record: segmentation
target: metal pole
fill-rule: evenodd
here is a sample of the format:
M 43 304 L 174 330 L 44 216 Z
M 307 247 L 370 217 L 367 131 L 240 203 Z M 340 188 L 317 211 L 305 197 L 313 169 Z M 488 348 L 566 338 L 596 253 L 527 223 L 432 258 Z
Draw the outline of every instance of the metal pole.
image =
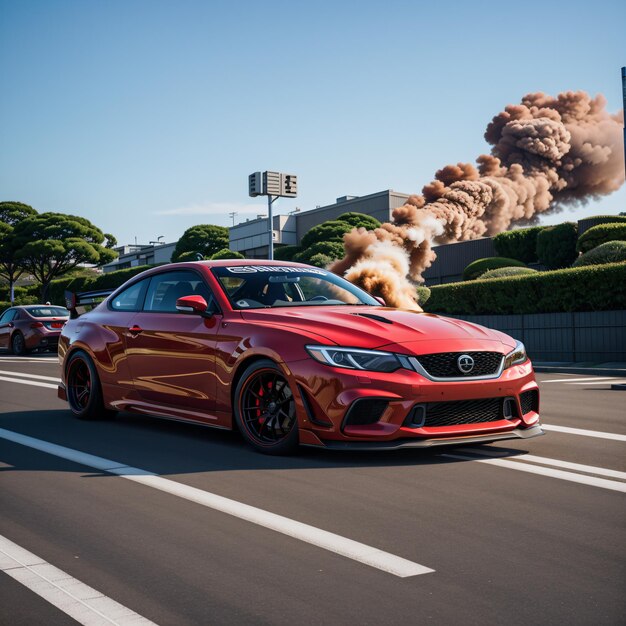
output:
M 268 250 L 268 259 L 272 261 L 274 257 L 273 252 L 273 218 L 272 205 L 275 199 L 270 195 L 268 195 L 268 225 L 269 223 L 268 232 L 269 239 Z

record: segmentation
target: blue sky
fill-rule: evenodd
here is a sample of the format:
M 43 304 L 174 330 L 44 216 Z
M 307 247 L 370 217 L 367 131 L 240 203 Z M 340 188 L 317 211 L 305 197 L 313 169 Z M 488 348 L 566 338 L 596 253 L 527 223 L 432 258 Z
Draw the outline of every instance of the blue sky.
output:
M 229 224 L 228 211 L 238 211 L 238 221 L 265 211 L 264 199 L 247 197 L 247 175 L 255 170 L 274 169 L 299 174 L 299 198 L 278 202 L 279 212 L 328 204 L 341 195 L 363 195 L 390 188 L 407 193 L 419 192 L 441 165 L 472 160 L 488 148 L 482 133 L 492 116 L 529 91 L 585 90 L 606 95 L 611 112 L 621 108 L 620 66 L 626 65 L 626 2 L 595 2 L 367 2 L 252 2 L 129 0 L 0 0 L 0 200 L 20 200 L 40 210 L 82 214 L 123 243 L 146 242 L 162 235 L 171 242 L 193 223 Z M 610 196 L 551 218 L 552 222 L 626 210 L 626 188 Z

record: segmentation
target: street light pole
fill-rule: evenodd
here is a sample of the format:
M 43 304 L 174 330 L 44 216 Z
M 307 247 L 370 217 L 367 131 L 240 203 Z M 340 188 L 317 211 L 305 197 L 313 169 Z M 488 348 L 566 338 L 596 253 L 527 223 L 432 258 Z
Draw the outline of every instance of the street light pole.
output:
M 249 197 L 256 197 L 260 195 L 264 195 L 268 197 L 268 256 L 269 260 L 273 260 L 274 256 L 273 251 L 273 245 L 274 241 L 273 232 L 273 204 L 278 198 L 282 197 L 293 198 L 297 197 L 297 175 L 289 174 L 273 171 L 268 171 L 262 172 L 258 171 L 250 174 L 248 178 L 249 186 Z
M 273 202 L 279 198 L 277 196 L 268 195 L 268 234 L 269 238 L 268 249 L 268 260 L 274 260 L 273 243 Z

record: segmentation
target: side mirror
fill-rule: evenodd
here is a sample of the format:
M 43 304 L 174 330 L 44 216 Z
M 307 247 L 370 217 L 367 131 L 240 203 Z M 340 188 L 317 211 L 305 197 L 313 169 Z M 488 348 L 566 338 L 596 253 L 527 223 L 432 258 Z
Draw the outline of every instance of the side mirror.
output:
M 193 314 L 198 314 L 210 317 L 212 315 L 206 312 L 208 307 L 206 300 L 201 295 L 188 295 L 180 298 L 176 300 L 176 310 L 182 313 Z
M 382 297 L 378 296 L 374 296 L 375 300 L 377 300 L 381 305 L 386 306 L 387 306 L 385 301 Z

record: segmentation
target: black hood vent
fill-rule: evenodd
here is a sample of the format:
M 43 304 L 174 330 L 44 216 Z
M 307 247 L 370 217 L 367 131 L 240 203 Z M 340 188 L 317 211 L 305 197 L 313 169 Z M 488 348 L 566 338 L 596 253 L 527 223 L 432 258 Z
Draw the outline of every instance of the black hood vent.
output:
M 391 324 L 394 323 L 390 320 L 381 316 L 375 314 L 365 313 L 353 313 L 353 315 L 364 317 L 375 320 L 376 321 L 387 324 Z

